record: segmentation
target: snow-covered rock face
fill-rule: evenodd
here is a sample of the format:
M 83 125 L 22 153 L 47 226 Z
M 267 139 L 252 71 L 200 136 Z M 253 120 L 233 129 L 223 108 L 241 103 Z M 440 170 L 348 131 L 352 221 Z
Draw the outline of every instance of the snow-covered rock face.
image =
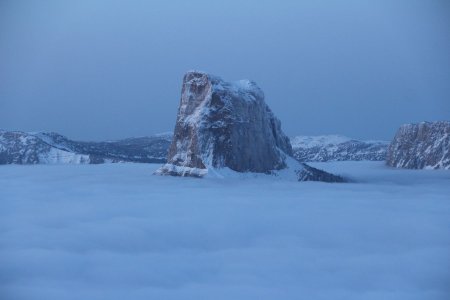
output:
M 165 175 L 202 177 L 210 173 L 214 176 L 230 176 L 234 172 L 270 173 L 277 176 L 294 180 L 340 182 L 344 181 L 341 177 L 330 174 L 299 163 L 292 158 L 292 148 L 288 137 L 282 132 L 280 122 L 265 103 L 263 92 L 255 83 L 247 80 L 242 80 L 235 83 L 228 83 L 215 76 L 200 72 L 188 72 L 184 77 L 181 98 L 173 140 L 169 151 L 167 164 L 162 167 L 155 173 Z
M 293 150 L 293 156 L 298 160 L 302 162 L 315 162 L 338 161 L 358 161 L 362 160 L 381 161 L 385 160 L 387 148 L 390 142 L 380 141 L 361 141 L 338 135 L 327 135 L 325 136 L 298 136 L 291 139 L 291 142 Z
M 450 122 L 446 121 L 438 122 L 424 122 L 417 124 L 407 124 L 400 127 L 395 136 L 388 149 L 386 161 L 387 165 L 400 168 L 419 169 L 450 169 Z
M 215 76 L 200 72 L 188 72 L 184 77 L 183 81 L 182 92 L 173 141 L 169 150 L 168 164 L 159 171 L 166 173 L 185 175 L 203 174 L 209 168 L 222 168 L 226 167 L 238 172 L 256 172 L 263 173 L 286 168 L 286 155 L 292 155 L 292 149 L 288 138 L 281 130 L 280 122 L 265 103 L 263 92 L 255 83 L 247 80 L 242 80 L 235 83 L 228 83 Z

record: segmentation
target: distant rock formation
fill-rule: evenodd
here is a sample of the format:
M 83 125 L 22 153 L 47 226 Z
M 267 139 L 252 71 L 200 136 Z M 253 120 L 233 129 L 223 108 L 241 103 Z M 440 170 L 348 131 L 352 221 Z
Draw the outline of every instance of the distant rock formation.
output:
M 419 169 L 450 169 L 450 122 L 446 121 L 438 122 L 424 122 L 417 124 L 407 124 L 400 127 L 388 148 L 386 161 L 387 165 L 400 168 Z
M 172 134 L 167 134 L 157 135 L 148 137 L 132 138 L 117 141 L 97 142 L 85 142 L 73 141 L 59 134 L 52 132 L 29 133 L 17 131 L 0 131 L 0 164 L 93 164 L 113 162 L 129 162 L 162 163 L 166 161 L 167 151 L 172 139 Z
M 169 175 L 203 177 L 209 170 L 225 168 L 238 172 L 270 173 L 279 170 L 288 168 L 288 160 L 292 155 L 292 149 L 288 137 L 282 132 L 280 122 L 265 103 L 263 91 L 253 81 L 243 80 L 233 83 L 227 83 L 218 77 L 202 72 L 191 71 L 184 76 L 181 97 L 173 140 L 169 150 L 168 162 L 155 173 Z M 295 172 L 303 174 L 306 178 L 299 176 L 302 180 L 316 180 L 314 171 L 306 172 L 304 167 L 297 163 Z M 340 181 L 341 177 L 330 175 L 330 181 Z
M 315 162 L 338 161 L 360 161 L 364 160 L 377 161 L 384 161 L 386 158 L 386 153 L 389 142 L 383 141 L 361 141 L 338 135 L 328 135 L 324 136 L 298 136 L 291 139 L 291 142 L 293 150 L 293 156 L 298 160 L 302 162 Z

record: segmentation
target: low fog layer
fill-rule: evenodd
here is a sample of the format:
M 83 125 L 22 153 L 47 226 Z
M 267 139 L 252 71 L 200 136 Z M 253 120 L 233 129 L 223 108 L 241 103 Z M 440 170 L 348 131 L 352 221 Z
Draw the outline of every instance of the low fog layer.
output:
M 389 169 L 380 162 L 342 162 L 313 165 L 355 179 L 360 183 L 338 184 L 285 182 L 273 178 L 221 179 L 196 179 L 153 176 L 150 171 L 159 165 L 132 164 L 83 165 L 79 166 L 3 166 L 0 171 L 0 299 L 74 299 L 300 299 L 443 299 L 449 295 L 449 212 L 450 176 L 448 172 L 435 171 L 431 172 Z

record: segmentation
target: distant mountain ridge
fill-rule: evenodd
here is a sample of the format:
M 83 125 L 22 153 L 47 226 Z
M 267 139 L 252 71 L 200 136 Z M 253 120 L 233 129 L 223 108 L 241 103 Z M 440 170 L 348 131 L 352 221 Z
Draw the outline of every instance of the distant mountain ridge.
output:
M 363 141 L 357 140 L 341 135 L 323 135 L 321 136 L 297 136 L 291 139 L 291 143 L 294 157 L 301 162 L 315 162 L 338 161 L 359 161 L 363 160 L 378 161 L 383 161 L 386 157 L 386 153 L 389 142 L 387 141 Z
M 166 163 L 168 151 L 173 137 L 173 133 L 166 133 L 143 137 L 129 138 L 113 141 L 91 142 L 75 141 L 55 132 L 28 132 L 0 130 L 0 164 L 90 164 L 124 162 L 155 163 Z M 298 136 L 291 139 L 293 157 L 302 162 L 315 162 L 357 160 L 366 160 L 381 161 L 386 159 L 386 149 L 390 143 L 383 141 L 359 141 L 340 135 L 324 135 L 322 136 Z
M 0 130 L 0 164 L 93 164 L 115 162 L 162 163 L 166 161 L 167 151 L 172 139 L 172 134 L 160 134 L 147 137 L 129 138 L 115 141 L 95 142 L 89 142 L 73 141 L 62 135 L 52 132 L 46 132 L 30 133 L 18 131 L 6 131 Z

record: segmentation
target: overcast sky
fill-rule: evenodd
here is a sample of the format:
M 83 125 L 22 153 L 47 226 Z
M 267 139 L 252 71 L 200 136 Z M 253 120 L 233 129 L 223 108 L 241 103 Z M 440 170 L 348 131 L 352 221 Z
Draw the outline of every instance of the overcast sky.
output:
M 256 81 L 265 92 L 266 101 L 281 121 L 284 131 L 289 135 L 341 134 L 364 139 L 391 139 L 400 124 L 413 122 L 450 119 L 450 1 L 443 0 L 325 1 L 208 1 L 204 0 L 154 1 L 55 1 L 0 0 L 0 128 L 11 130 L 36 131 L 56 131 L 75 139 L 98 140 L 147 135 L 173 130 L 180 96 L 181 82 L 184 72 L 194 69 L 210 72 L 230 81 L 247 78 Z

